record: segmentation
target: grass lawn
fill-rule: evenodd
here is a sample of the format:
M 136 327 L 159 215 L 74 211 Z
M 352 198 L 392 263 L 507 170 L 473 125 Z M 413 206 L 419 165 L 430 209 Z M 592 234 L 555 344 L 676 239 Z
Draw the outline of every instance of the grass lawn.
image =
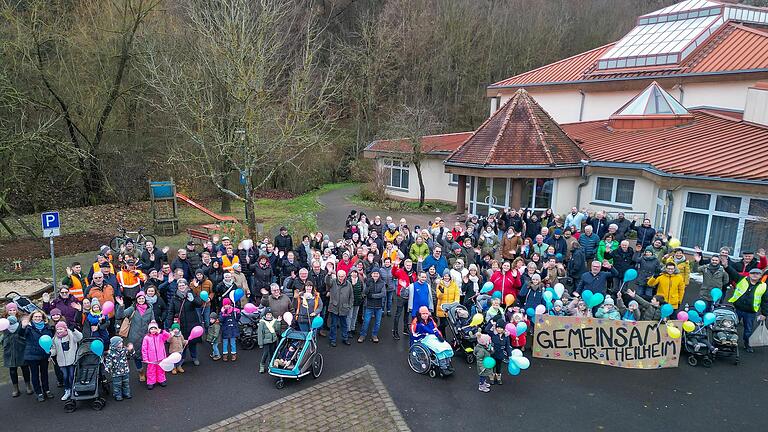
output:
M 437 201 L 426 201 L 423 207 L 418 207 L 418 201 L 399 201 L 390 199 L 386 201 L 376 201 L 366 200 L 358 194 L 356 194 L 347 198 L 356 205 L 367 208 L 401 212 L 417 212 L 421 213 L 428 212 L 451 212 L 455 210 L 455 204 L 453 204 Z
M 272 237 L 281 224 L 287 226 L 291 232 L 297 235 L 318 230 L 317 213 L 322 207 L 318 200 L 318 196 L 324 193 L 353 185 L 355 183 L 336 183 L 324 185 L 317 189 L 290 199 L 256 199 L 254 217 L 263 224 L 265 235 Z M 125 209 L 115 205 L 101 206 L 90 208 L 67 209 L 61 210 L 62 234 L 71 234 L 85 232 L 117 233 L 116 228 L 121 225 L 132 229 L 139 226 L 152 227 L 152 221 L 148 203 L 144 202 Z M 160 247 L 169 246 L 172 250 L 182 247 L 189 239 L 183 227 L 212 223 L 211 217 L 179 201 L 179 214 L 181 233 L 173 236 L 156 235 Z M 51 275 L 50 259 L 38 259 L 26 266 L 22 272 L 10 272 L 10 265 L 0 265 L 0 281 L 23 279 L 50 279 Z M 73 255 L 58 257 L 56 261 L 57 279 L 63 277 L 65 267 L 75 261 L 82 262 L 86 268 L 95 258 L 95 250 Z M 23 220 L 40 234 L 39 214 L 23 215 Z M 227 214 L 244 221 L 243 202 L 232 202 L 232 212 Z M 219 205 L 216 201 L 203 204 L 218 213 Z M 13 220 L 12 229 L 18 233 L 23 232 L 18 224 Z M 0 241 L 9 239 L 0 235 Z

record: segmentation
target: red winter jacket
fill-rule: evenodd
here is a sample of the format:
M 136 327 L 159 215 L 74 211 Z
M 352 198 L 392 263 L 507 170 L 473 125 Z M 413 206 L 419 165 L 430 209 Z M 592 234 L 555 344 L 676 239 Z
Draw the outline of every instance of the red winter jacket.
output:
M 492 296 L 494 292 L 501 292 L 503 300 L 507 294 L 512 294 L 516 299 L 519 291 L 522 285 L 520 273 L 516 270 L 511 270 L 505 274 L 501 271 L 497 271 L 492 274 L 490 280 L 494 285 L 494 289 L 488 294 Z
M 405 270 L 397 265 L 392 267 L 392 274 L 393 278 L 397 279 L 396 295 L 400 297 L 401 290 L 407 287 L 418 280 L 418 274 L 416 271 L 415 266 L 413 266 L 410 273 Z

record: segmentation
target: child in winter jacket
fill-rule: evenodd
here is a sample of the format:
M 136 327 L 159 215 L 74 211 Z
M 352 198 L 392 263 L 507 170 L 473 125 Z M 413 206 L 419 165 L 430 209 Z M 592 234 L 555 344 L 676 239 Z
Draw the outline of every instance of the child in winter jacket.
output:
M 493 347 L 491 343 L 491 337 L 486 334 L 477 334 L 477 343 L 474 349 L 474 353 L 476 357 L 476 362 L 479 378 L 478 390 L 482 392 L 490 392 L 490 385 L 487 379 L 493 377 L 493 368 L 484 368 L 484 358 L 492 356 L 493 351 Z
M 55 333 L 51 350 L 51 355 L 56 361 L 63 375 L 63 383 L 65 391 L 61 400 L 64 401 L 69 399 L 71 395 L 71 391 L 74 379 L 74 372 L 78 345 L 83 337 L 82 333 L 76 330 L 69 330 L 65 321 L 61 320 L 55 324 Z
M 105 369 L 111 374 L 112 380 L 112 393 L 115 400 L 119 401 L 132 398 L 129 380 L 130 374 L 128 361 L 129 357 L 133 357 L 133 346 L 129 344 L 126 348 L 120 336 L 113 336 L 110 340 L 110 347 L 105 357 Z
M 257 330 L 258 340 L 259 347 L 263 349 L 262 357 L 260 362 L 259 373 L 264 373 L 269 363 L 274 352 L 275 348 L 281 328 L 281 322 L 274 319 L 270 308 L 266 308 L 264 311 L 264 316 L 259 322 Z
M 211 345 L 211 357 L 214 361 L 218 361 L 221 357 L 219 349 L 219 345 L 221 337 L 221 326 L 216 312 L 210 312 L 209 323 L 206 341 Z
M 527 331 L 520 335 L 512 334 L 509 335 L 509 339 L 511 347 L 518 349 L 524 350 L 527 342 Z M 509 322 L 516 326 L 518 323 L 523 322 L 530 328 L 530 322 L 526 316 L 522 313 L 518 311 L 518 312 L 513 313 Z
M 485 315 L 485 321 L 490 322 L 498 315 L 503 317 L 503 309 L 501 306 L 501 299 L 498 297 L 493 297 L 491 301 L 491 305 Z
M 219 315 L 220 318 L 223 354 L 223 361 L 228 362 L 230 350 L 232 355 L 231 359 L 233 362 L 237 360 L 237 355 L 236 340 L 239 336 L 239 331 L 240 309 L 234 307 L 230 299 L 226 298 L 223 301 L 223 306 Z
M 167 357 L 165 346 L 166 341 L 170 338 L 170 334 L 166 331 L 161 332 L 156 322 L 153 319 L 148 326 L 149 332 L 144 338 L 142 345 L 142 359 L 147 365 L 147 387 L 149 390 L 153 389 L 155 384 L 166 387 L 166 378 L 164 370 L 160 367 L 159 363 Z
M 558 299 L 554 303 L 552 308 L 549 312 L 549 315 L 554 316 L 566 316 L 566 312 L 563 303 L 563 301 Z
M 606 295 L 603 303 L 597 310 L 595 314 L 595 318 L 603 319 L 621 320 L 621 315 L 619 311 L 615 306 L 613 298 L 607 295 Z
M 182 334 L 178 323 L 173 323 L 171 328 L 168 351 L 169 354 L 176 353 L 183 353 L 185 347 L 187 343 Z M 185 372 L 182 366 L 183 360 L 178 363 L 174 367 L 171 372 L 174 375 Z
M 503 362 L 511 356 L 511 348 L 509 338 L 505 333 L 505 320 L 501 316 L 493 321 L 493 331 L 490 336 L 493 347 L 492 357 L 496 360 L 496 364 L 493 371 L 494 373 L 490 380 L 490 384 L 495 384 L 502 385 L 502 368 Z

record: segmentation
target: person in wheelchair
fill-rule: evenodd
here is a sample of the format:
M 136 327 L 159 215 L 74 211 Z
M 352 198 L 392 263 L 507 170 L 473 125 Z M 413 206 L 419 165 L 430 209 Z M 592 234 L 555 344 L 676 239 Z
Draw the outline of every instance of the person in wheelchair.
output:
M 411 327 L 411 336 L 410 340 L 411 346 L 416 343 L 420 343 L 435 354 L 440 368 L 446 375 L 452 373 L 453 369 L 450 360 L 453 355 L 453 349 L 449 343 L 445 341 L 437 326 L 437 325 L 429 310 L 426 306 L 421 306 L 418 311 L 418 315 L 412 320 Z

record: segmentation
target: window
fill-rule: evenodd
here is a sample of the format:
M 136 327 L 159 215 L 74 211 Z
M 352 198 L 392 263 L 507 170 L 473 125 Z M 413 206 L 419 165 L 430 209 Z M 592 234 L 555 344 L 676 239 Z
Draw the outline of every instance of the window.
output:
M 383 159 L 384 173 L 384 177 L 385 185 L 391 188 L 405 190 L 409 190 L 409 163 L 398 159 Z
M 449 185 L 458 185 L 459 174 L 449 174 Z
M 680 239 L 683 246 L 691 248 L 699 246 L 706 251 L 716 253 L 722 247 L 726 246 L 731 248 L 733 255 L 739 255 L 742 251 L 755 250 L 768 244 L 768 200 L 753 198 L 697 192 L 688 192 L 685 196 Z
M 602 177 L 597 177 L 595 188 L 594 200 L 600 202 L 617 204 L 632 205 L 633 201 L 634 187 L 635 181 L 633 180 Z
M 552 196 L 554 179 L 549 179 L 538 178 L 536 179 L 526 179 L 524 184 L 521 202 L 522 206 L 539 210 L 544 210 L 550 208 L 552 205 Z

